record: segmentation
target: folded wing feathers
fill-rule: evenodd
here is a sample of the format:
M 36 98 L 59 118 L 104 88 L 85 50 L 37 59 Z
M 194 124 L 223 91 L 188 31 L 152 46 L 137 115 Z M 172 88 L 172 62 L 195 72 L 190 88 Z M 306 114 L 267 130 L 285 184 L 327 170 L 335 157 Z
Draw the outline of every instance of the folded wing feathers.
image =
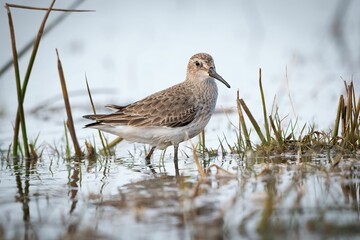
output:
M 142 100 L 126 106 L 108 105 L 106 107 L 116 111 L 114 113 L 106 115 L 88 115 L 83 117 L 97 121 L 95 123 L 89 124 L 85 127 L 98 124 L 107 123 L 115 125 L 128 125 L 137 127 L 148 126 L 156 126 L 179 127 L 187 125 L 195 119 L 198 108 L 196 104 L 196 98 L 192 95 L 186 95 L 191 97 L 185 97 L 182 95 L 175 96 L 176 92 L 168 91 L 164 94 L 160 93 L 151 95 Z M 177 87 L 176 85 L 172 87 Z

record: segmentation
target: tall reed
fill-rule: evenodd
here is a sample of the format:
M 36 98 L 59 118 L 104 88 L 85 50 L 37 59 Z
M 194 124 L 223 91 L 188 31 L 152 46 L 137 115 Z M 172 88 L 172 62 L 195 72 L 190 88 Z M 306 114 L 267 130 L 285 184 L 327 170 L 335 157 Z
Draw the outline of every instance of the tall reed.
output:
M 77 138 L 75 129 L 72 114 L 71 107 L 68 95 L 65 78 L 61 62 L 58 51 L 56 48 L 57 60 L 59 76 L 63 95 L 63 97 L 66 111 L 67 115 L 67 120 L 66 124 L 69 130 L 73 143 L 75 151 L 75 156 L 79 158 L 83 155 L 83 154 L 79 145 Z
M 24 142 L 25 156 L 30 158 L 29 150 L 27 142 L 27 137 L 26 132 L 25 121 L 22 104 L 24 100 L 27 87 L 36 56 L 45 25 L 49 15 L 54 5 L 56 0 L 53 0 L 50 6 L 47 10 L 39 29 L 36 40 L 35 40 L 32 53 L 29 62 L 26 73 L 24 79 L 22 87 L 17 86 L 18 94 L 18 98 L 19 104 L 16 118 L 14 127 L 13 150 L 13 157 L 17 157 L 19 126 L 22 121 L 22 131 Z M 14 29 L 12 25 L 12 20 L 10 21 L 11 18 L 10 7 L 12 5 L 6 4 L 6 7 L 8 11 L 10 30 L 11 28 L 14 33 Z M 12 36 L 12 41 L 13 49 L 13 55 L 17 57 L 16 47 L 15 40 L 15 36 Z M 14 68 L 16 68 L 17 63 L 14 56 Z M 16 81 L 18 86 L 20 81 L 20 76 L 17 76 L 18 80 Z M 24 8 L 22 5 L 20 8 Z
M 14 138 L 13 147 L 14 145 L 13 151 L 14 157 L 17 157 L 18 141 L 18 136 L 20 121 L 21 123 L 21 127 L 24 147 L 25 155 L 26 158 L 30 158 L 29 146 L 28 145 L 26 126 L 25 117 L 23 106 L 23 102 L 24 96 L 22 93 L 21 88 L 21 84 L 19 68 L 16 45 L 15 34 L 10 7 L 7 5 L 5 5 L 7 12 L 9 24 L 10 34 L 12 47 L 13 59 L 13 63 L 14 67 L 16 84 L 18 104 L 18 108 L 15 126 L 14 133 Z

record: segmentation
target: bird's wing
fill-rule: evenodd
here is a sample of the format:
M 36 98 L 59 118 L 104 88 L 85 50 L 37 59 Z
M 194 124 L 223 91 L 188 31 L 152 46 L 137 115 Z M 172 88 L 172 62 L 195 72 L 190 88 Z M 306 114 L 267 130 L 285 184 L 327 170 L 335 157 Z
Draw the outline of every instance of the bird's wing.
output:
M 178 84 L 168 89 L 158 92 L 147 97 L 142 100 L 138 101 L 126 106 L 108 105 L 112 109 L 116 109 L 117 111 L 111 114 L 105 115 L 89 115 L 85 117 L 96 120 L 99 124 L 103 123 L 107 123 L 111 125 L 128 125 L 137 127 L 150 126 L 159 127 L 157 126 L 176 127 L 184 126 L 190 123 L 195 119 L 198 109 L 197 100 L 191 89 L 190 89 Z

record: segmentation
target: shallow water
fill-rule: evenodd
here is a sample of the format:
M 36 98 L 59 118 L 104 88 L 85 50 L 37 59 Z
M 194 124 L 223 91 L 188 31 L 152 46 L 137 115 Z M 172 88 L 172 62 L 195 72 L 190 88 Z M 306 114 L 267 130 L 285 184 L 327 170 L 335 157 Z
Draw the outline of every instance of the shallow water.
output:
M 157 174 L 153 174 L 147 169 L 139 156 L 124 158 L 101 158 L 92 161 L 87 159 L 78 162 L 64 160 L 57 157 L 48 157 L 34 161 L 1 160 L 0 205 L 0 238 L 9 239 L 155 239 L 163 238 L 184 239 L 286 238 L 297 239 L 322 239 L 330 236 L 340 240 L 360 236 L 360 217 L 359 158 L 343 157 L 338 165 L 332 167 L 338 156 L 315 154 L 299 159 L 292 155 L 267 158 L 251 156 L 241 159 L 236 156 L 227 156 L 223 158 L 201 158 L 204 169 L 215 164 L 228 172 L 211 167 L 207 177 L 201 180 L 191 156 L 180 160 L 180 177 L 176 177 L 170 153 L 164 160 L 160 160 L 160 154 L 156 154 L 153 161 Z

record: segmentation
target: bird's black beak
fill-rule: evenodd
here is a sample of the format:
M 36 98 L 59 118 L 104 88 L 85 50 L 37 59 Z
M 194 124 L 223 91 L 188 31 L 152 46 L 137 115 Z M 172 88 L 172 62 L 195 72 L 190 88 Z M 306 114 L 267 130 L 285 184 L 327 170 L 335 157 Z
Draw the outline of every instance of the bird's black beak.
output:
M 212 67 L 211 67 L 208 72 L 209 76 L 210 76 L 218 80 L 228 87 L 229 89 L 230 87 L 230 85 L 217 73 L 216 72 L 214 68 Z

